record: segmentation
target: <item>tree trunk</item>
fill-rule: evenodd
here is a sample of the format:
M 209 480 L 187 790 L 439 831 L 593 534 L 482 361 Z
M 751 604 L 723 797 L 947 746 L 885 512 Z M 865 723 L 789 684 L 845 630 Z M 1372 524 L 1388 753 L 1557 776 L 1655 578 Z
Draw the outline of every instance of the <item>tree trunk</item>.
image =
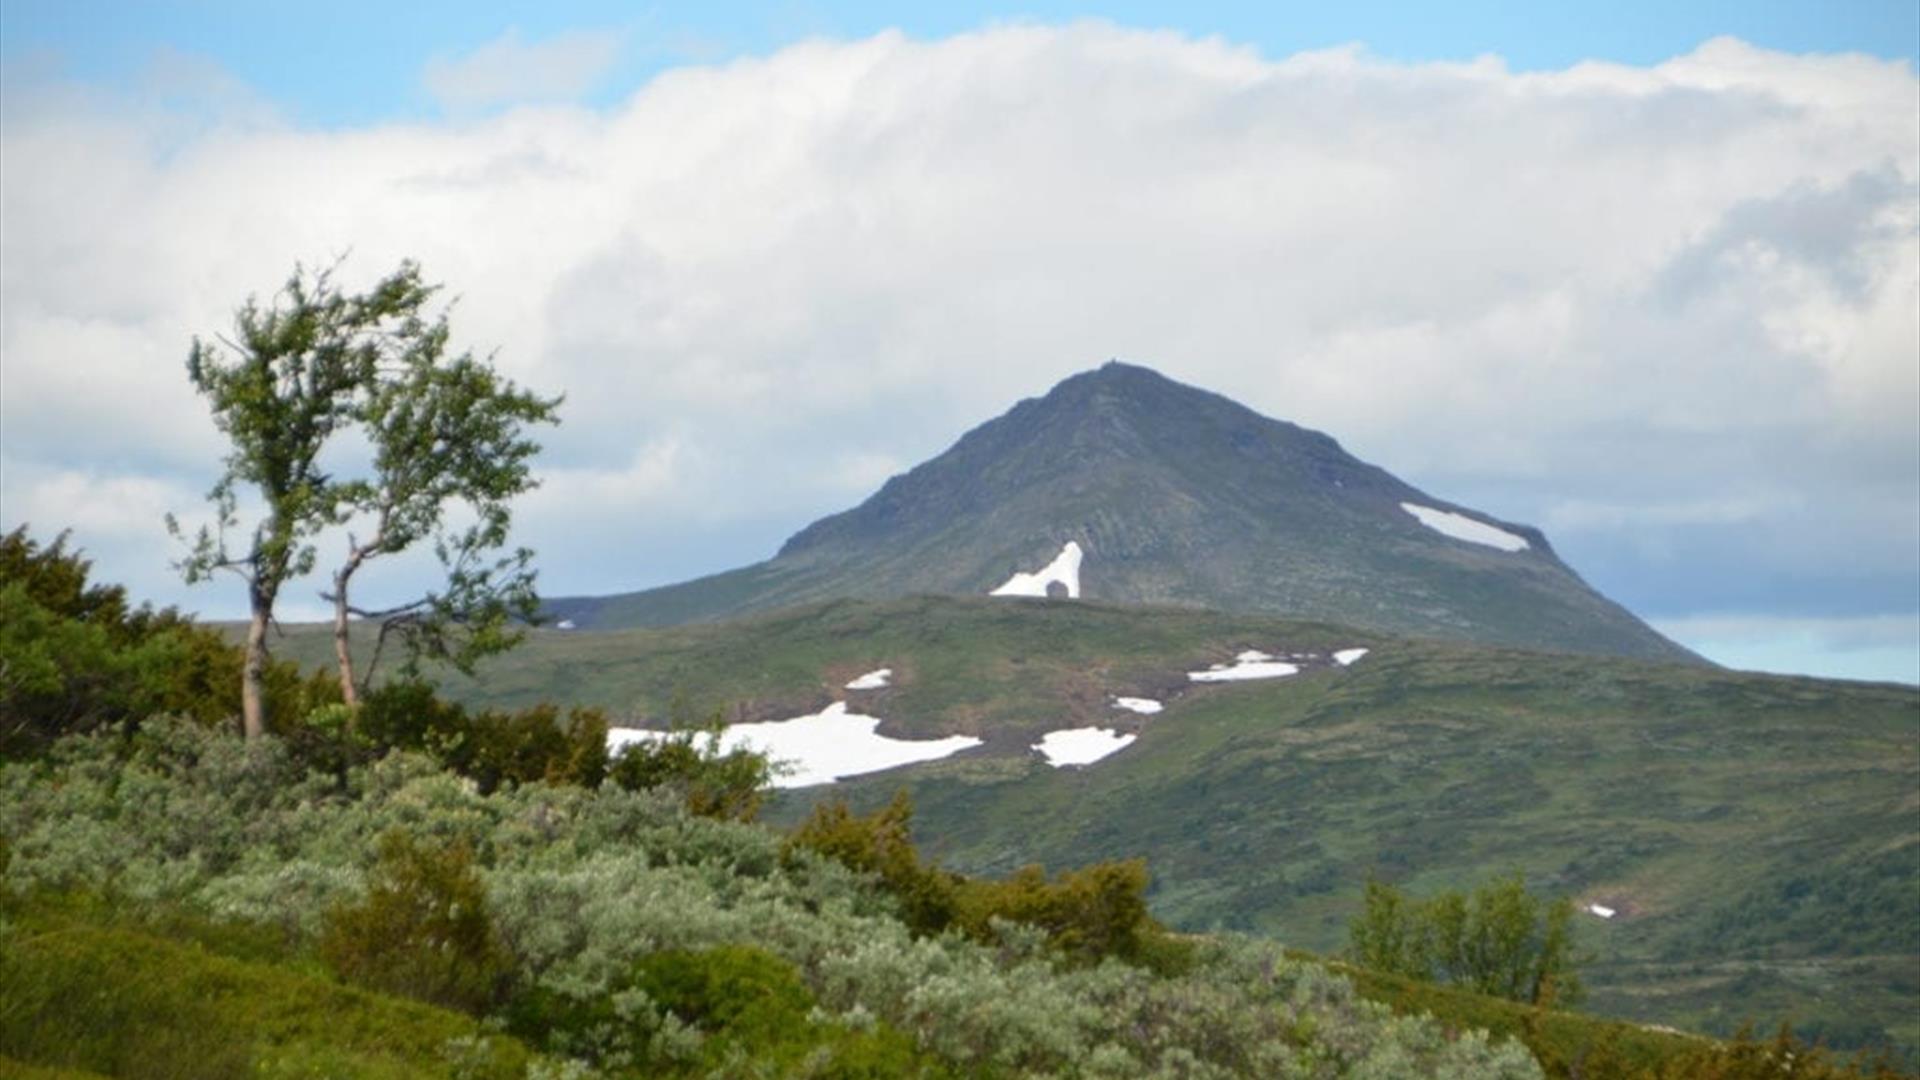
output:
M 343 702 L 350 708 L 357 706 L 357 691 L 349 640 L 347 589 L 353 563 L 335 575 L 334 594 L 334 618 L 333 637 Z
M 243 727 L 247 741 L 256 740 L 264 734 L 266 715 L 264 696 L 264 680 L 267 657 L 266 640 L 271 616 L 272 596 L 255 588 L 250 590 L 251 616 L 246 643 L 242 685 Z

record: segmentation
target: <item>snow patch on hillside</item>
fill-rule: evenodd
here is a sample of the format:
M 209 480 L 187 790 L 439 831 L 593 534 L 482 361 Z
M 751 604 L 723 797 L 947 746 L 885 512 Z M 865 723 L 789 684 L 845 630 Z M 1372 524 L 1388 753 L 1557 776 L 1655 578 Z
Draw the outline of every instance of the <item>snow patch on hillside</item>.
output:
M 1145 715 L 1152 715 L 1161 712 L 1164 707 L 1162 703 L 1154 699 L 1135 697 L 1116 697 L 1113 702 L 1113 707 Z
M 1094 763 L 1130 745 L 1138 737 L 1133 734 L 1121 734 L 1112 729 L 1090 727 L 1047 732 L 1032 748 L 1040 752 L 1053 767 L 1077 766 Z
M 1332 655 L 1334 661 L 1343 667 L 1351 665 L 1368 654 L 1369 648 L 1350 648 L 1336 651 Z
M 893 670 L 889 668 L 883 668 L 862 675 L 846 684 L 844 689 L 853 690 L 862 690 L 883 688 L 889 686 Z
M 1617 913 L 1616 909 L 1596 903 L 1591 903 L 1587 905 L 1587 910 L 1592 914 L 1603 919 L 1611 919 L 1615 917 Z
M 722 752 L 745 748 L 765 754 L 774 761 L 788 763 L 792 768 L 772 781 L 779 789 L 804 787 L 924 761 L 936 760 L 982 744 L 979 738 L 958 735 L 936 740 L 896 740 L 877 734 L 878 718 L 849 713 L 846 704 L 838 701 L 821 712 L 783 721 L 730 725 L 719 735 Z M 608 732 L 608 751 L 615 755 L 632 743 L 663 737 L 665 732 L 615 727 Z
M 1036 573 L 1017 572 L 1002 585 L 990 593 L 995 596 L 1015 596 L 1046 597 L 1049 584 L 1059 582 L 1064 586 L 1069 598 L 1080 598 L 1080 571 L 1083 553 L 1077 542 L 1068 541 L 1051 563 Z
M 1402 502 L 1400 506 L 1427 527 L 1455 539 L 1497 548 L 1504 551 L 1515 552 L 1527 549 L 1530 545 L 1525 538 L 1461 514 L 1410 503 Z
M 1255 650 L 1246 650 L 1237 655 L 1233 664 L 1214 664 L 1207 670 L 1188 673 L 1189 680 L 1196 682 L 1220 682 L 1283 677 L 1297 674 L 1300 669 L 1297 664 L 1277 659 L 1268 654 Z

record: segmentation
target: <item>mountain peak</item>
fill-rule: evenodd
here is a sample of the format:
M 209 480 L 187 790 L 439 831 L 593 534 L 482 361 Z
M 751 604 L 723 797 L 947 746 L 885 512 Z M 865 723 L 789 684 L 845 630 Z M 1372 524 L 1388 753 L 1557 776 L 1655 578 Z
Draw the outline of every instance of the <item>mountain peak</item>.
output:
M 1683 660 L 1696 659 L 1587 586 L 1559 560 L 1540 531 L 1440 500 L 1345 452 L 1331 436 L 1264 416 L 1219 394 L 1174 381 L 1148 367 L 1115 360 L 1076 374 L 966 433 L 947 451 L 890 480 L 862 504 L 796 532 L 770 562 L 606 603 L 624 625 L 690 621 L 836 597 L 885 597 L 917 593 L 985 595 L 1020 574 L 1032 575 L 1073 544 L 1081 594 L 1089 600 L 1205 607 L 1339 622 L 1366 628 L 1500 644 Z

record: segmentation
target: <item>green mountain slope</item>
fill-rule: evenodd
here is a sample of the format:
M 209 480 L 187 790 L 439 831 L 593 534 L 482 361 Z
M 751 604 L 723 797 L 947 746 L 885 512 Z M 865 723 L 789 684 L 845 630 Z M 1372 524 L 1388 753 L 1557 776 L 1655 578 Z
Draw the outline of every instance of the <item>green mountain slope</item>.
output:
M 985 745 L 940 762 L 787 795 L 787 815 L 818 797 L 845 794 L 870 807 L 904 784 L 915 793 L 921 841 L 960 870 L 999 873 L 1031 860 L 1059 866 L 1144 854 L 1156 873 L 1155 910 L 1182 927 L 1254 929 L 1312 949 L 1335 950 L 1369 874 L 1421 890 L 1470 885 L 1519 868 L 1548 889 L 1619 910 L 1617 919 L 1584 918 L 1596 1010 L 1650 1021 L 1730 1030 L 1748 1016 L 1767 1022 L 1790 1014 L 1854 1042 L 1888 1033 L 1910 1047 L 1920 1042 L 1911 1006 L 1920 996 L 1920 929 L 1912 919 L 1920 878 L 1920 695 L 1908 687 L 1733 673 L 1689 665 L 1551 654 L 1396 638 L 1280 619 L 1073 602 L 919 598 L 880 603 L 838 602 L 725 623 L 601 634 L 546 631 L 452 690 L 472 700 L 521 705 L 546 698 L 602 704 L 631 719 L 665 717 L 676 694 L 698 707 L 732 704 L 743 719 L 790 717 L 847 698 L 897 736 L 980 735 Z M 1353 645 L 1372 650 L 1349 669 L 1325 663 L 1277 681 L 1199 687 L 1185 675 L 1248 649 L 1326 654 Z M 1140 735 L 1135 745 L 1089 768 L 1052 769 L 1028 749 L 1044 731 L 1097 724 Z M 855 674 L 891 666 L 895 685 L 875 692 L 839 689 Z M 1157 697 L 1168 707 L 1151 718 L 1113 708 L 1114 695 Z M 322 635 L 298 634 L 299 649 L 324 656 Z
M 767 562 L 669 587 L 618 596 L 552 600 L 548 611 L 583 628 L 614 629 L 711 620 L 833 598 L 888 598 L 912 594 L 983 595 L 1020 572 L 1040 570 L 1071 541 L 1083 549 L 1082 595 L 1088 599 L 1286 615 L 1424 636 L 1647 658 L 1698 660 L 1580 581 L 1537 529 L 1506 523 L 1435 498 L 1348 454 L 1326 435 L 1261 416 L 1223 397 L 1173 382 L 1145 368 L 1113 363 L 1072 378 L 968 433 L 952 449 L 887 483 L 863 505 L 807 526 Z M 1459 514 L 1526 544 L 1520 551 L 1461 540 L 1423 524 L 1403 503 Z

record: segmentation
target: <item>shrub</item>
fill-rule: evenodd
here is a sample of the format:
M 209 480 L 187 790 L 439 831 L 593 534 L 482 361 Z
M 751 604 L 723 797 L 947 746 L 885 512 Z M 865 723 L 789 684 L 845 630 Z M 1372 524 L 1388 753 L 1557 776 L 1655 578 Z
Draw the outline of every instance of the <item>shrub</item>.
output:
M 393 748 L 427 752 L 455 771 L 474 780 L 484 794 L 506 785 L 542 782 L 598 787 L 607 773 L 606 720 L 601 710 L 586 708 L 561 709 L 548 703 L 515 712 L 483 711 L 471 713 L 458 704 L 440 699 L 430 684 L 410 680 L 378 686 L 364 696 L 353 720 L 356 737 L 376 754 Z
M 130 606 L 122 587 L 88 583 L 91 562 L 65 548 L 65 533 L 44 546 L 29 538 L 24 525 L 0 538 L 0 756 L 36 755 L 56 736 L 140 723 L 155 713 L 182 716 L 210 725 L 238 716 L 242 650 L 211 628 L 201 627 L 173 610 Z M 340 699 L 337 688 L 326 675 L 303 676 L 295 664 L 270 664 L 265 677 L 269 714 L 282 719 L 275 730 L 287 735 L 314 708 Z
M 1576 975 L 1571 901 L 1563 898 L 1548 905 L 1528 892 L 1520 874 L 1478 888 L 1470 896 L 1450 891 L 1418 903 L 1411 902 L 1393 887 L 1374 880 L 1367 884 L 1362 914 L 1349 926 L 1349 956 L 1362 967 L 1423 980 L 1460 985 L 1479 993 L 1535 1004 L 1575 1005 L 1583 990 Z
M 1861 1078 L 1892 1080 L 1902 1075 L 1886 1061 L 1869 1062 L 1863 1059 L 1846 1065 L 1835 1061 L 1819 1046 L 1811 1046 L 1794 1036 L 1790 1026 L 1783 1023 L 1772 1040 L 1758 1041 L 1749 1028 L 1743 1028 L 1730 1043 L 1706 1043 L 1691 1053 L 1666 1061 L 1658 1070 L 1647 1073 L 1648 1080 L 1855 1080 Z
M 764 755 L 743 749 L 721 752 L 718 742 L 719 720 L 717 716 L 701 729 L 673 731 L 665 736 L 631 743 L 605 768 L 608 779 L 627 790 L 663 790 L 680 800 L 691 813 L 699 816 L 740 821 L 754 821 L 773 775 L 771 764 Z M 600 729 L 603 745 L 605 728 Z
M 633 984 L 661 1006 L 701 1031 L 722 1033 L 749 1046 L 770 1047 L 804 1024 L 813 999 L 792 965 L 752 945 L 729 945 L 702 950 L 673 949 L 650 954 L 636 965 Z
M 922 863 L 911 839 L 912 806 L 910 797 L 903 788 L 886 808 L 864 817 L 854 815 L 843 798 L 817 804 L 807 819 L 788 835 L 782 850 L 790 857 L 795 850 L 809 850 L 836 861 L 857 872 L 875 875 L 900 904 L 902 920 L 918 934 L 936 934 L 953 925 L 959 913 L 960 877 Z M 983 926 L 986 914 L 977 912 L 977 922 Z
M 498 999 L 511 965 L 495 934 L 469 848 L 461 842 L 437 849 L 420 847 L 406 833 L 397 830 L 384 835 L 365 901 L 340 905 L 329 913 L 320 944 L 321 955 L 337 976 L 369 987 L 479 1014 Z
M 1055 954 L 1085 964 L 1109 957 L 1171 973 L 1186 964 L 1187 952 L 1150 914 L 1144 897 L 1149 878 L 1144 860 L 1098 863 L 1049 878 L 1041 866 L 1026 866 L 1004 881 L 967 878 L 923 863 L 911 840 L 912 801 L 903 789 L 886 808 L 864 818 L 853 814 L 843 800 L 822 803 L 786 840 L 787 853 L 803 849 L 831 858 L 858 872 L 872 874 L 899 900 L 903 920 L 920 935 L 954 929 L 979 942 L 999 943 L 1002 937 L 997 922 L 1013 922 L 1040 929 Z

